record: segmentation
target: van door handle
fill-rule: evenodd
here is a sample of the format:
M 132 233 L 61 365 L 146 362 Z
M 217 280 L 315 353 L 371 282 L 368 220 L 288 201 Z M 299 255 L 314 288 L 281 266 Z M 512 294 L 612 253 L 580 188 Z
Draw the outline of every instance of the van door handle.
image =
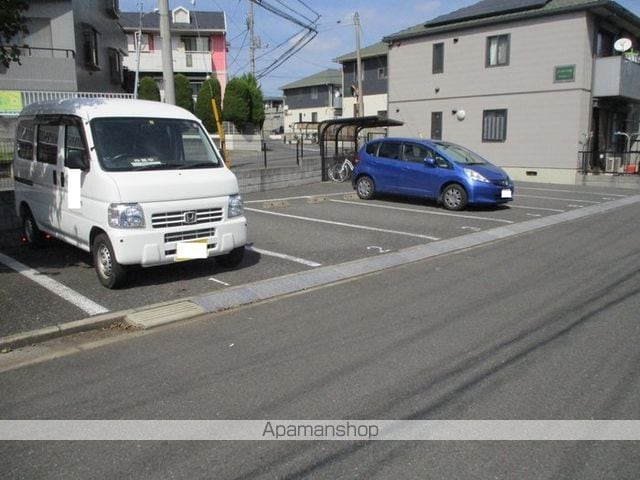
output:
M 53 184 L 57 186 L 57 172 L 55 170 L 52 172 L 53 178 Z

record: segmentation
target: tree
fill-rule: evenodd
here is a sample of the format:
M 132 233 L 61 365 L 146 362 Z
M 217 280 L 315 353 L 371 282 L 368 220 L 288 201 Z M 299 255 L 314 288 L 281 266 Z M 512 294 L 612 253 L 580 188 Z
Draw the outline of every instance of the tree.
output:
M 185 75 L 181 74 L 176 74 L 174 78 L 175 89 L 175 93 L 176 105 L 185 109 L 190 112 L 194 112 L 194 105 L 191 87 L 188 79 Z
M 9 68 L 12 61 L 20 64 L 21 51 L 19 46 L 15 44 L 11 45 L 5 45 L 11 43 L 15 37 L 21 34 L 28 34 L 29 32 L 26 26 L 26 19 L 22 12 L 27 10 L 29 7 L 26 1 L 18 0 L 0 0 L 0 62 L 4 67 Z
M 223 114 L 223 119 L 234 122 L 235 126 L 240 130 L 249 125 L 254 125 L 261 128 L 265 118 L 263 99 L 261 90 L 254 76 L 250 74 L 246 74 L 241 77 L 234 78 L 229 82 L 225 91 L 225 98 Z
M 262 129 L 265 118 L 264 103 L 261 90 L 254 76 L 250 74 L 246 74 L 243 78 L 247 86 L 250 109 L 250 122 Z
M 139 99 L 147 100 L 160 101 L 161 99 L 159 90 L 158 86 L 155 81 L 152 77 L 144 77 L 139 81 L 138 96 Z
M 240 131 L 250 122 L 250 106 L 248 100 L 248 92 L 246 84 L 241 77 L 237 77 L 230 80 L 227 85 L 225 91 L 225 96 L 223 110 L 223 118 L 227 121 L 233 122 Z
M 203 84 L 197 96 L 195 107 L 195 114 L 203 123 L 208 131 L 208 132 L 212 133 L 216 132 L 216 125 L 213 113 L 211 99 L 215 97 L 218 108 L 220 108 L 221 102 L 221 87 L 217 78 L 208 78 Z

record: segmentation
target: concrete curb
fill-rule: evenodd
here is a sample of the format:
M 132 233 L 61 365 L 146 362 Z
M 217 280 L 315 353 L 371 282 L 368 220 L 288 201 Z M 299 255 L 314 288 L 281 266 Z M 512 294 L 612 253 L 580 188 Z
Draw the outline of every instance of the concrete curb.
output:
M 99 329 L 123 321 L 141 329 L 148 329 L 209 313 L 214 313 L 252 304 L 280 296 L 296 293 L 341 281 L 432 258 L 448 253 L 453 253 L 540 229 L 631 205 L 640 202 L 640 194 L 626 198 L 524 222 L 416 246 L 370 258 L 361 259 L 254 282 L 195 297 L 146 306 L 141 308 L 115 312 L 6 337 L 0 338 L 0 349 L 13 348 L 40 342 L 65 335 Z

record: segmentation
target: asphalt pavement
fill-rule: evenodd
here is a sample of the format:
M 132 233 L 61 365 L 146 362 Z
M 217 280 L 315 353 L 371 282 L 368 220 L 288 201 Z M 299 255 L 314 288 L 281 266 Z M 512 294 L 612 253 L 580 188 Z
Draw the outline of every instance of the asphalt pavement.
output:
M 145 332 L 114 332 L 110 338 L 47 349 L 48 361 L 34 361 L 0 373 L 0 419 L 457 419 L 640 420 L 639 330 L 637 316 L 640 305 L 640 239 L 636 202 L 561 222 L 537 228 L 510 235 L 451 252 L 229 311 L 210 314 Z M 0 442 L 3 478 L 153 478 L 211 478 L 222 479 L 313 478 L 636 479 L 640 470 L 640 442 L 494 442 L 490 441 L 314 442 L 143 442 Z

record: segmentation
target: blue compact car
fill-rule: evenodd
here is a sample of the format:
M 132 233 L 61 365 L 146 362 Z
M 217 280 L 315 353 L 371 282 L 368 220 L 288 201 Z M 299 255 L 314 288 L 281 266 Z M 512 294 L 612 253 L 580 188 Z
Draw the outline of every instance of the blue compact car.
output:
M 492 164 L 477 154 L 459 145 L 442 141 L 406 138 L 382 138 L 368 142 L 358 151 L 352 181 L 359 197 L 363 199 L 372 199 L 376 193 L 383 193 L 433 198 L 450 210 L 462 210 L 469 204 L 499 204 L 508 202 L 513 199 L 514 188 L 512 180 L 501 168 Z

